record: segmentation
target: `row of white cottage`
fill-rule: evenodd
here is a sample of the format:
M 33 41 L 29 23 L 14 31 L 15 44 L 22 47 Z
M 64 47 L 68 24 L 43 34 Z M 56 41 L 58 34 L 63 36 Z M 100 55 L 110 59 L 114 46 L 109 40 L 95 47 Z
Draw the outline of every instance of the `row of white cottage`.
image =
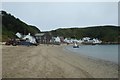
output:
M 68 43 L 95 43 L 95 44 L 99 43 L 97 44 L 102 43 L 102 41 L 97 39 L 98 38 L 92 38 L 94 39 L 87 37 L 85 37 L 79 40 L 75 39 L 65 38 L 64 40 L 62 37 L 56 36 L 58 37 L 52 37 L 54 40 L 54 42 L 58 42 L 59 43 L 63 42 Z M 52 42 L 51 40 L 50 42 Z
M 56 37 L 52 37 L 52 40 L 50 41 L 51 43 L 53 39 L 55 43 L 56 42 L 60 42 L 59 43 L 63 42 L 68 43 L 75 43 L 73 42 L 80 43 L 84 43 L 82 42 L 89 43 L 102 43 L 102 41 L 97 39 L 97 38 L 90 39 L 92 38 L 88 37 L 85 37 L 79 40 L 76 39 L 66 38 L 65 39 L 58 36 Z M 30 33 L 27 35 L 21 35 L 21 33 L 16 33 L 16 36 L 19 38 L 25 39 L 24 40 L 28 38 L 31 43 L 36 43 L 36 41 L 35 37 L 31 36 Z
M 71 39 L 65 38 L 64 41 L 68 43 L 75 43 L 73 42 L 80 43 L 95 43 L 95 44 L 99 43 L 97 44 L 102 43 L 102 41 L 96 38 L 85 37 L 79 40 L 75 39 Z

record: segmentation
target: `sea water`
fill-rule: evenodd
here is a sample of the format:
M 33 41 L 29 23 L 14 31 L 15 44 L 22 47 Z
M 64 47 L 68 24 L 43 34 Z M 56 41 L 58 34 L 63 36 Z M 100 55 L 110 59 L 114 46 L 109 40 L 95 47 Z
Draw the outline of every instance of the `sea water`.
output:
M 119 48 L 120 45 L 82 45 L 80 46 L 78 47 L 80 48 L 73 48 L 73 46 L 68 46 L 65 48 L 76 53 L 88 56 L 94 58 L 103 59 L 101 60 L 110 61 L 118 64 L 118 54 L 119 50 L 118 52 Z

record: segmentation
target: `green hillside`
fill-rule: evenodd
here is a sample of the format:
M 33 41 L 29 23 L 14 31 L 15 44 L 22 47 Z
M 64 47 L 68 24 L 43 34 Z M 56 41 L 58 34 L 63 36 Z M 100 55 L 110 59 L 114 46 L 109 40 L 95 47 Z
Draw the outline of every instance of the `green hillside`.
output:
M 12 15 L 4 11 L 1 11 L 0 16 L 1 18 L 2 16 L 2 40 L 5 41 L 9 38 L 11 38 L 15 37 L 15 33 L 18 32 L 23 33 L 21 34 L 26 34 L 31 33 L 33 35 L 36 33 L 40 32 L 40 31 L 37 27 L 30 25 L 27 24 L 20 20 L 21 19 L 16 18 Z
M 84 37 L 98 38 L 99 39 L 105 42 L 118 42 L 118 39 L 120 39 L 120 27 L 118 26 L 106 25 L 104 26 L 97 26 L 82 28 L 63 28 L 55 30 L 50 31 L 50 33 L 54 36 L 61 36 L 69 38 L 75 38 L 80 39 Z M 2 40 L 5 41 L 9 38 L 11 38 L 15 37 L 15 33 L 18 32 L 23 33 L 21 34 L 26 34 L 31 33 L 33 36 L 35 33 L 39 33 L 40 31 L 37 27 L 30 25 L 27 24 L 20 20 L 21 19 L 16 18 L 12 15 L 4 11 L 1 11 L 0 16 L 1 18 L 2 16 L 2 24 L 1 22 L 2 26 L 1 24 L 2 28 Z
M 98 26 L 83 28 L 69 28 L 59 29 L 51 31 L 52 35 L 57 36 L 61 36 L 69 38 L 75 38 L 80 39 L 84 37 L 98 38 L 99 39 L 105 42 L 118 42 L 118 36 L 120 36 L 120 27 L 116 26 L 112 26 L 108 25 L 110 26 Z

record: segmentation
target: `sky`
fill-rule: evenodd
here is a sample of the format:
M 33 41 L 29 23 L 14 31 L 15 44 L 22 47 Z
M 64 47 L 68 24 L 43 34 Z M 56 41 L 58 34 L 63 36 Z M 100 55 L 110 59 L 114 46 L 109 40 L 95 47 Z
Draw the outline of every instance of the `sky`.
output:
M 26 23 L 30 25 L 33 25 L 37 27 L 42 31 L 48 31 L 56 29 L 61 28 L 81 27 L 85 27 L 101 25 L 118 25 L 118 3 L 116 2 L 2 2 L 2 10 L 4 10 L 9 13 L 13 15 Z

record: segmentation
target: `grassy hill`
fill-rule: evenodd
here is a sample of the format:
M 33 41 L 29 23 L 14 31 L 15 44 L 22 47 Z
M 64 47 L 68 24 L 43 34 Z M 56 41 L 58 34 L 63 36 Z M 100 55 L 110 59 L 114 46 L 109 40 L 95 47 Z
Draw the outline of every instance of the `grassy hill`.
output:
M 84 37 L 88 37 L 101 39 L 102 41 L 107 42 L 118 42 L 118 38 L 120 35 L 120 27 L 116 26 L 113 26 L 107 25 L 105 26 L 98 26 L 83 28 L 68 28 L 53 30 L 51 31 L 52 35 L 57 36 L 61 36 L 69 38 L 75 38 L 80 39 Z
M 11 38 L 15 37 L 15 33 L 18 32 L 23 33 L 21 34 L 26 34 L 31 33 L 33 35 L 36 33 L 40 32 L 40 31 L 37 27 L 30 25 L 27 24 L 20 20 L 21 19 L 16 18 L 12 15 L 4 11 L 1 11 L 0 16 L 1 18 L 2 16 L 2 40 L 5 41 L 9 38 Z
M 61 36 L 69 38 L 75 38 L 80 39 L 84 37 L 98 38 L 99 39 L 105 42 L 118 42 L 118 38 L 120 41 L 120 26 L 104 25 L 106 26 L 97 26 L 82 28 L 61 28 L 56 30 L 48 31 L 54 36 Z M 21 34 L 26 34 L 31 33 L 33 36 L 36 32 L 37 33 L 41 32 L 37 27 L 30 25 L 27 24 L 20 20 L 21 19 L 16 18 L 12 15 L 4 11 L 1 11 L 0 16 L 1 18 L 2 16 L 2 21 L 0 21 L 2 25 L 1 24 L 2 28 L 2 40 L 5 41 L 9 38 L 11 38 L 15 37 L 15 33 L 18 32 L 23 33 Z

